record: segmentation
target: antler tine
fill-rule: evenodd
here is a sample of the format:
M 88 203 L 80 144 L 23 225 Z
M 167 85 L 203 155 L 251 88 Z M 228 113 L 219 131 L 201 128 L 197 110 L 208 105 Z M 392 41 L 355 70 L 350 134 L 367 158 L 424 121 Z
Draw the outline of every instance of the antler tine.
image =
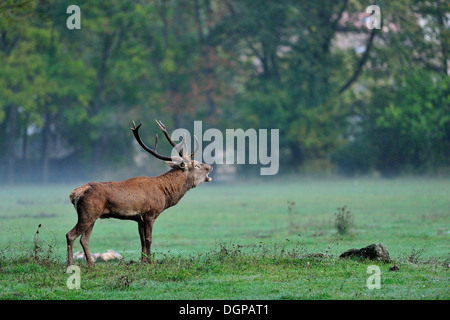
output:
M 186 133 L 184 133 L 183 136 L 183 157 L 186 155 L 187 151 L 186 137 Z
M 160 128 L 162 129 L 160 130 L 166 130 L 166 129 L 165 125 L 160 121 L 162 120 L 156 120 L 155 118 L 155 120 Z
M 186 146 L 186 135 L 184 132 L 182 141 L 174 146 L 174 147 L 178 152 L 179 154 L 183 159 L 185 151 L 187 147 Z
M 156 120 L 155 121 L 161 130 L 164 134 L 166 138 L 173 147 L 176 147 L 177 145 L 170 137 L 169 133 L 168 133 L 166 128 L 164 124 L 159 120 L 154 119 Z M 176 149 L 179 151 L 179 154 L 182 158 L 183 156 L 183 155 L 180 148 L 180 150 Z
M 133 130 L 131 131 L 138 130 L 142 123 L 139 124 L 137 128 L 134 121 L 132 121 L 133 125 L 134 126 L 130 129 Z
M 197 152 L 199 148 L 199 142 L 196 136 L 194 134 L 195 143 L 196 141 L 196 146 L 195 150 L 191 153 L 191 158 L 195 158 L 194 157 Z
M 136 126 L 133 120 L 133 126 L 131 129 L 135 137 L 135 138 L 142 148 L 157 158 L 161 160 L 168 161 L 172 161 L 174 160 L 170 157 L 164 156 L 160 154 L 157 151 L 157 147 L 158 137 L 156 134 L 156 139 L 155 148 L 153 149 L 150 148 L 143 143 L 139 135 L 138 131 L 141 125 L 140 123 L 136 128 Z
M 154 119 L 156 120 L 155 121 L 159 127 L 166 137 L 170 144 L 174 147 L 176 146 L 176 143 L 172 141 L 172 140 L 169 135 L 164 124 L 159 120 Z

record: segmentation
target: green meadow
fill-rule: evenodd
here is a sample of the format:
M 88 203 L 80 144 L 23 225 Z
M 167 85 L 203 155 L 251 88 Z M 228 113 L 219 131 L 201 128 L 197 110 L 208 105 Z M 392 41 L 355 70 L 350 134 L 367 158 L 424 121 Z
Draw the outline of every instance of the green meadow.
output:
M 121 261 L 97 262 L 94 268 L 88 269 L 84 260 L 75 260 L 81 269 L 80 290 L 71 290 L 67 286 L 65 234 L 75 225 L 77 216 L 68 198 L 70 191 L 79 185 L 20 186 L 0 187 L 0 299 L 444 299 L 450 299 L 449 255 L 450 219 L 450 180 L 433 178 L 356 179 L 319 179 L 292 177 L 285 181 L 278 180 L 204 184 L 188 192 L 178 205 L 163 212 L 155 223 L 153 232 L 152 263 L 140 263 L 140 244 L 136 222 L 107 219 L 96 221 L 89 246 L 93 253 L 112 249 L 124 256 Z M 364 247 L 373 243 L 384 243 L 393 261 L 389 263 L 366 260 L 343 260 L 338 256 L 348 249 Z M 337 211 L 345 206 L 351 217 L 347 234 L 339 234 L 335 224 Z M 367 280 L 372 274 L 366 272 L 370 265 L 379 266 L 381 273 L 381 289 L 368 289 Z M 73 252 L 82 250 L 77 238 Z M 396 271 L 388 271 L 394 264 L 400 268 Z

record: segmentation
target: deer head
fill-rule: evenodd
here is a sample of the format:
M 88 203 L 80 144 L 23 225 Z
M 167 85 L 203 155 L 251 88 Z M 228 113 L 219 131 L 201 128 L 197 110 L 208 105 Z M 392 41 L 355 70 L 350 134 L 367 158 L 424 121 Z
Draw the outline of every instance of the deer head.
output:
M 155 145 L 153 149 L 145 145 L 142 141 L 139 135 L 139 129 L 141 125 L 136 126 L 133 120 L 133 126 L 131 129 L 137 141 L 142 148 L 157 158 L 166 162 L 166 164 L 174 170 L 180 170 L 186 175 L 186 181 L 194 187 L 204 182 L 209 182 L 213 179 L 207 175 L 213 170 L 211 165 L 202 163 L 193 159 L 199 147 L 199 143 L 197 138 L 194 134 L 194 138 L 196 142 L 196 149 L 189 155 L 187 149 L 185 134 L 182 141 L 177 145 L 170 137 L 164 125 L 161 121 L 155 120 L 161 130 L 169 142 L 178 152 L 178 156 L 172 157 L 166 156 L 159 154 L 157 150 L 158 142 L 158 136 L 156 133 Z

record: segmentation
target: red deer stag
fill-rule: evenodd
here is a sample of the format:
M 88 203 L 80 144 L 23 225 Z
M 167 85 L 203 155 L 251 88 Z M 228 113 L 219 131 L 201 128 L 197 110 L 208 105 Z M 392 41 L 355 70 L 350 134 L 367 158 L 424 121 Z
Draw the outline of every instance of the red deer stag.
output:
M 166 162 L 172 169 L 164 174 L 156 177 L 147 177 L 141 176 L 118 182 L 91 182 L 73 190 L 70 195 L 70 199 L 78 214 L 78 221 L 74 228 L 66 234 L 67 244 L 68 264 L 73 265 L 73 244 L 76 238 L 81 235 L 80 242 L 82 246 L 89 266 L 94 266 L 89 250 L 89 240 L 95 221 L 99 218 L 114 218 L 126 220 L 133 220 L 137 222 L 142 249 L 141 261 L 150 260 L 150 251 L 152 240 L 152 230 L 155 219 L 166 209 L 177 204 L 187 191 L 204 182 L 208 182 L 212 180 L 208 175 L 212 170 L 212 166 L 193 160 L 193 156 L 198 149 L 199 144 L 197 139 L 194 135 L 198 147 L 191 155 L 187 154 L 187 149 L 185 139 L 178 145 L 172 141 L 165 127 L 161 121 L 155 120 L 169 142 L 179 152 L 179 157 L 169 157 L 159 154 L 157 150 L 158 135 L 156 135 L 155 147 L 151 149 L 144 144 L 140 138 L 138 131 L 141 124 L 136 127 L 134 121 L 132 131 L 140 146 L 155 157 Z

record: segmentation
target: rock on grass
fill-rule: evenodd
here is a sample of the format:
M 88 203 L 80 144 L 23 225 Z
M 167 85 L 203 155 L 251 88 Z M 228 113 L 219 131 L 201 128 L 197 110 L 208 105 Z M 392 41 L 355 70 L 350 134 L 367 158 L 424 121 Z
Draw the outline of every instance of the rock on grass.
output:
M 356 258 L 365 259 L 376 260 L 388 263 L 392 261 L 387 250 L 386 246 L 382 243 L 375 243 L 360 249 L 351 249 L 341 254 L 339 258 Z

